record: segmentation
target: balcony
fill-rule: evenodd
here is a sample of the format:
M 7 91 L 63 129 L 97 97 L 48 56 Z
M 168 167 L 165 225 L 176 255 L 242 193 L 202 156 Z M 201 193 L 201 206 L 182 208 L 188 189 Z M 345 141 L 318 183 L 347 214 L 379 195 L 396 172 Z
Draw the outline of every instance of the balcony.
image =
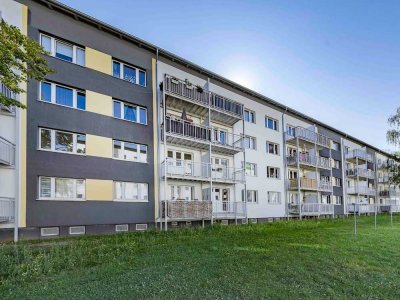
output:
M 362 214 L 373 213 L 378 212 L 378 208 L 377 205 L 373 204 L 369 204 L 361 203 L 363 204 L 358 204 L 352 203 L 354 204 L 347 204 L 345 209 L 345 213 L 348 214 Z
M 166 164 L 164 160 L 163 164 L 162 162 L 161 171 L 163 175 L 166 170 L 166 174 L 168 178 L 185 180 L 198 181 L 210 181 L 210 176 L 214 182 L 227 183 L 231 183 L 244 182 L 245 178 L 243 169 L 237 168 L 226 167 L 221 165 L 212 165 L 208 163 L 197 163 L 192 161 L 186 160 L 179 160 L 167 159 L 167 168 L 168 169 L 164 170 Z
M 7 140 L 1 137 L 0 138 L 0 165 L 12 166 L 15 165 L 15 145 Z
M 313 169 L 317 168 L 326 169 L 331 169 L 331 164 L 329 159 L 324 157 L 319 156 L 311 155 L 307 153 L 302 153 L 291 156 L 287 156 L 287 164 L 291 166 L 293 166 L 297 165 L 297 159 L 298 161 L 300 166 L 304 168 Z
M 351 177 L 359 177 L 369 179 L 374 179 L 375 177 L 375 172 L 367 169 L 358 168 L 355 168 L 351 169 L 347 169 L 346 172 L 346 176 Z
M 359 162 L 359 164 L 363 164 L 367 162 L 373 162 L 373 156 L 362 149 L 357 149 L 353 150 L 348 152 L 350 153 L 346 153 L 345 156 L 346 160 L 354 162 Z
M 374 196 L 376 195 L 376 191 L 375 189 L 364 186 L 354 186 L 350 187 L 347 187 L 347 194 L 357 195 L 357 194 L 361 195 L 370 196 Z
M 384 190 L 380 190 L 379 193 L 379 197 L 386 198 L 393 198 L 400 197 L 400 192 L 399 192 L 394 189 L 386 189 Z
M 14 220 L 15 203 L 15 199 L 14 198 L 0 197 L 0 223 L 4 223 L 13 222 Z
M 224 219 L 245 218 L 246 216 L 246 203 L 242 202 L 224 201 L 214 201 L 212 202 L 213 212 L 213 217 L 217 219 Z
M 296 204 L 290 203 L 289 202 L 288 207 L 289 214 L 295 215 L 308 216 L 332 215 L 334 215 L 334 205 L 332 204 L 318 203 L 310 203 Z
M 243 104 L 237 102 L 217 94 L 200 89 L 187 81 L 178 79 L 169 75 L 165 75 L 163 87 L 166 95 L 166 106 L 180 110 L 185 109 L 187 113 L 205 117 L 208 113 L 209 107 L 211 114 L 211 120 L 224 123 L 231 126 L 243 118 Z
M 387 184 L 391 182 L 392 177 L 390 176 L 380 176 L 382 177 L 378 177 L 378 183 L 385 184 Z
M 330 148 L 330 140 L 328 137 L 313 131 L 312 130 L 301 127 L 296 127 L 295 129 L 289 132 L 288 130 L 286 133 L 286 142 L 294 145 L 297 143 L 295 139 L 299 139 L 299 143 L 301 141 L 300 145 L 298 146 L 302 147 L 304 145 L 316 145 L 321 147 Z
M 194 200 L 190 201 L 182 200 L 170 200 L 162 202 L 162 215 L 165 219 L 165 206 L 167 202 L 167 218 L 173 220 L 193 220 L 212 219 L 212 210 L 213 206 L 211 201 L 201 200 Z
M 0 94 L 1 94 L 8 98 L 12 99 L 16 99 L 15 94 L 6 86 L 2 83 L 0 81 Z M 15 107 L 13 106 L 6 106 L 2 104 L 0 104 L 0 112 L 6 113 L 10 114 L 15 115 Z
M 196 148 L 200 150 L 208 150 L 210 142 L 213 151 L 223 154 L 232 155 L 244 151 L 244 149 L 241 136 L 205 126 L 203 125 L 194 124 L 191 122 L 178 118 L 167 116 L 166 119 L 166 136 L 167 142 L 178 145 L 187 146 L 187 147 Z
M 318 180 L 306 178 L 302 177 L 304 178 L 300 178 L 300 190 L 311 191 L 320 191 L 331 192 L 332 190 L 332 185 L 330 182 L 322 181 L 321 180 L 318 184 Z M 293 179 L 289 180 L 289 189 L 292 190 L 297 190 L 298 188 L 299 183 L 298 179 Z

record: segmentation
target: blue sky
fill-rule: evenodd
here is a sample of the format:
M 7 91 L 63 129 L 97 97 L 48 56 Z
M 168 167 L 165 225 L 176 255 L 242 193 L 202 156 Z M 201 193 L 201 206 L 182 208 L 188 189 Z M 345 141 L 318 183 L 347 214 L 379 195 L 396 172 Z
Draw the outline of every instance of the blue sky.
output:
M 265 95 L 385 150 L 394 148 L 386 143 L 387 118 L 400 104 L 400 1 L 297 0 L 255 1 L 176 1 L 84 0 L 62 0 L 61 2 L 163 48 Z

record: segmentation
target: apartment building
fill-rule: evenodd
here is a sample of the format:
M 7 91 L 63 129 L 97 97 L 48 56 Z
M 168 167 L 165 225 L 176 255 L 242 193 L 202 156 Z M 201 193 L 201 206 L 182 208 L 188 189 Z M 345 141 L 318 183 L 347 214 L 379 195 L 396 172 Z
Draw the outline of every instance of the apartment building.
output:
M 399 211 L 399 190 L 391 185 L 387 165 L 394 162 L 390 155 L 340 131 L 222 77 L 186 60 L 57 2 L 49 0 L 9 0 L 0 3 L 0 10 L 5 21 L 20 27 L 23 32 L 40 43 L 50 54 L 45 58 L 56 73 L 49 74 L 43 82 L 30 81 L 26 86 L 27 94 L 14 95 L 29 106 L 27 110 L 3 108 L 0 117 L 0 238 L 9 238 L 17 222 L 20 238 L 31 238 L 141 230 L 154 226 L 165 229 L 177 226 L 258 222 L 284 218 L 333 217 L 340 215 Z M 7 93 L 7 88 L 2 86 L 2 92 Z

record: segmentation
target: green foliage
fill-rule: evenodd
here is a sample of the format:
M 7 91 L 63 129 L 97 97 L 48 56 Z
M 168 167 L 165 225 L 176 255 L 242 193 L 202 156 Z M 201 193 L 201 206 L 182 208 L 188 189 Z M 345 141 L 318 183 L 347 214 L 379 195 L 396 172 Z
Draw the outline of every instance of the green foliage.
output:
M 400 246 L 400 216 L 395 216 L 392 228 L 389 215 L 379 215 L 378 226 L 375 231 L 373 217 L 359 217 L 357 240 L 353 234 L 353 218 L 326 220 L 293 221 L 268 224 L 217 226 L 200 229 L 187 229 L 164 232 L 131 233 L 108 236 L 69 238 L 56 240 L 50 239 L 32 242 L 22 242 L 16 245 L 6 244 L 0 247 L 0 299 L 62 299 L 66 298 L 81 299 L 194 299 L 400 299 L 400 291 L 398 250 Z
M 396 113 L 388 118 L 388 123 L 390 127 L 393 127 L 387 131 L 387 141 L 391 144 L 395 145 L 396 146 L 400 146 L 400 106 L 396 111 Z M 396 185 L 400 185 L 400 164 L 399 166 L 400 158 L 400 152 L 396 152 L 392 154 L 396 159 L 397 163 L 390 166 L 390 171 L 392 175 L 392 183 Z
M 26 36 L 17 27 L 7 24 L 3 19 L 0 23 L 0 81 L 11 90 L 12 93 L 17 94 L 25 92 L 20 86 L 21 83 L 29 80 L 27 79 L 34 79 L 39 81 L 43 80 L 46 74 L 53 71 L 47 66 L 47 61 L 41 56 L 48 53 L 35 41 Z M 15 106 L 23 108 L 27 107 L 16 100 L 7 97 L 6 95 L 0 94 L 0 104 L 7 106 Z

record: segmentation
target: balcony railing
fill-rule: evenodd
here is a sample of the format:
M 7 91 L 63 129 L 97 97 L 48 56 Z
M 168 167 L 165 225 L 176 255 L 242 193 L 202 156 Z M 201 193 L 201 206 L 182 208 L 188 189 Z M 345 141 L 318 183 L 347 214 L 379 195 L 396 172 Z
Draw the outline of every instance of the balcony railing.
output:
M 299 164 L 304 165 L 306 165 L 319 168 L 329 169 L 331 168 L 331 164 L 329 159 L 324 157 L 319 156 L 311 155 L 307 153 L 299 153 L 301 154 L 296 154 L 291 156 L 287 156 L 287 161 L 288 165 L 293 165 L 297 164 L 297 159 L 299 160 Z
M 316 190 L 325 191 L 329 192 L 332 191 L 332 186 L 331 182 L 326 181 L 322 181 L 318 182 L 318 181 L 314 179 L 304 178 L 300 178 L 300 189 L 307 190 Z M 289 189 L 297 189 L 298 187 L 298 179 L 293 179 L 289 180 Z
M 6 86 L 2 83 L 0 81 L 0 94 L 1 94 L 8 98 L 12 99 L 16 99 L 15 94 Z M 0 104 L 0 111 L 4 111 L 8 113 L 14 114 L 15 112 L 15 107 L 13 106 L 7 106 Z
M 167 176 L 174 177 L 181 177 L 184 179 L 198 179 L 209 180 L 211 176 L 214 181 L 222 181 L 243 182 L 245 177 L 244 176 L 244 170 L 239 168 L 226 167 L 221 165 L 212 165 L 208 163 L 199 163 L 188 160 L 181 160 L 167 159 L 167 167 L 166 172 Z M 165 161 L 162 164 L 162 171 L 164 174 Z
M 1 137 L 0 138 L 0 164 L 11 166 L 15 164 L 15 145 L 12 143 Z
M 205 106 L 209 106 L 214 109 L 222 112 L 237 116 L 239 118 L 243 118 L 243 104 L 237 102 L 227 98 L 211 92 L 205 91 L 202 88 L 201 91 L 194 85 L 184 81 L 176 78 L 169 75 L 165 75 L 165 91 L 171 94 L 174 94 Z
M 286 132 L 286 139 L 289 140 L 296 138 L 303 140 L 328 148 L 330 147 L 330 139 L 326 136 L 315 132 L 309 129 L 308 129 L 301 127 L 297 127 L 289 131 Z
M 215 128 L 211 128 L 203 125 L 198 125 L 188 121 L 177 118 L 172 118 L 168 115 L 166 118 L 166 133 L 181 136 L 187 138 L 192 139 L 196 142 L 210 142 L 217 146 L 230 148 L 234 150 L 240 151 L 244 151 L 242 138 L 240 135 L 234 134 L 219 130 Z
M 398 197 L 400 196 L 400 192 L 396 190 L 392 189 L 388 189 L 384 190 L 380 190 L 379 192 L 379 196 L 381 197 L 388 198 L 393 198 Z
M 165 205 L 167 205 L 167 217 L 170 219 L 194 220 L 198 219 L 211 219 L 212 215 L 212 202 L 204 200 L 194 200 L 190 201 L 182 200 L 170 200 L 162 202 L 162 214 L 165 219 Z
M 288 206 L 288 210 L 290 214 L 309 216 L 329 215 L 333 215 L 334 213 L 334 205 L 332 204 L 318 203 L 311 203 L 295 204 L 289 203 Z
M 382 177 L 378 177 L 378 183 L 390 183 L 392 179 L 392 177 L 390 176 L 380 176 Z
M 246 205 L 244 202 L 222 201 L 214 201 L 212 202 L 213 210 L 213 214 L 214 218 L 221 218 L 219 219 L 228 218 L 242 218 L 246 217 Z
M 15 203 L 15 199 L 14 198 L 0 197 L 0 222 L 13 222 L 14 220 Z
M 347 204 L 345 208 L 346 213 L 349 214 L 356 214 L 373 213 L 378 212 L 378 208 L 377 205 L 373 204 L 356 204 L 352 203 L 354 204 Z
M 347 169 L 346 171 L 346 175 L 350 177 L 355 177 L 357 176 L 365 178 L 373 179 L 375 176 L 375 172 L 367 169 L 358 168 L 354 168 L 352 169 Z
M 348 160 L 353 159 L 360 159 L 364 161 L 373 162 L 373 156 L 362 149 L 357 149 L 350 151 L 351 152 L 345 154 L 345 158 Z
M 347 194 L 358 194 L 362 195 L 373 196 L 376 194 L 376 190 L 375 189 L 363 186 L 352 186 L 347 188 Z

